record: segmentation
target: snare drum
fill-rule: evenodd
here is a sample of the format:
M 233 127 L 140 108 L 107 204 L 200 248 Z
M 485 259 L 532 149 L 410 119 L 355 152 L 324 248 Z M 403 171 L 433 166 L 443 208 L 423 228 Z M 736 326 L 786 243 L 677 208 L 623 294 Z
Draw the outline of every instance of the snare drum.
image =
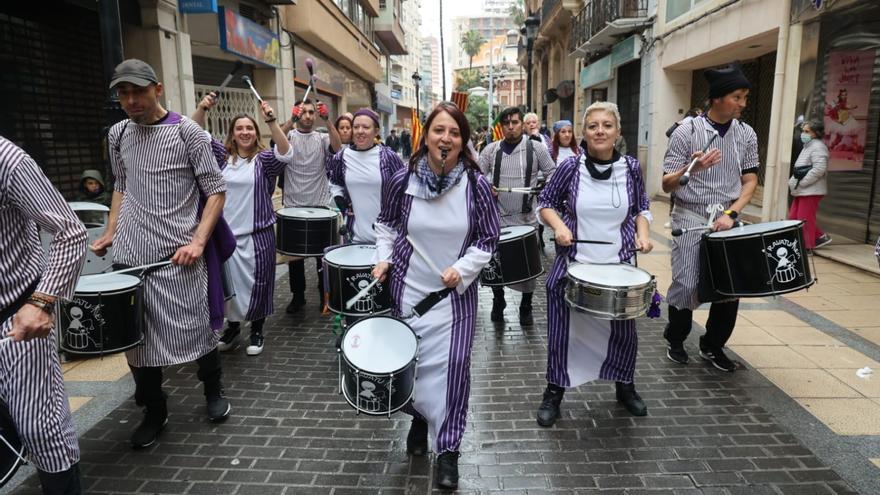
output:
M 387 284 L 377 283 L 364 297 L 359 300 L 349 309 L 345 309 L 345 303 L 372 282 L 373 278 L 371 273 L 376 246 L 368 244 L 353 244 L 341 246 L 334 246 L 325 251 L 324 257 L 325 275 L 328 282 L 327 289 L 330 295 L 328 307 L 332 312 L 348 316 L 360 316 L 388 312 L 391 307 L 390 292 L 387 288 Z
M 72 301 L 62 301 L 59 306 L 58 319 L 59 336 L 61 349 L 69 353 L 89 355 L 118 353 L 143 343 L 143 290 L 141 280 L 133 275 L 107 273 L 109 274 L 89 275 L 79 278 Z
M 810 287 L 815 281 L 809 266 L 803 240 L 803 222 L 798 220 L 787 220 L 747 225 L 704 235 L 702 239 L 701 254 L 700 300 L 706 302 L 723 297 L 758 297 L 788 293 Z
M 565 294 L 566 302 L 573 310 L 585 313 L 600 319 L 617 320 L 625 320 L 637 318 L 646 314 L 650 306 L 656 286 L 656 282 L 653 276 L 644 270 L 628 264 L 606 264 L 572 263 L 569 267 L 567 273 L 568 282 Z
M 481 273 L 481 284 L 487 286 L 504 286 L 524 282 L 539 277 L 544 271 L 541 256 L 538 230 L 532 226 L 508 226 L 501 229 L 497 250 Z
M 340 389 L 347 402 L 360 413 L 371 415 L 390 415 L 405 406 L 412 399 L 418 358 L 418 338 L 410 326 L 400 320 L 385 316 L 372 316 L 360 320 L 349 327 L 343 335 L 338 353 Z
M 22 444 L 16 428 L 8 411 L 8 406 L 4 401 L 0 400 L 0 487 L 6 484 L 14 475 L 20 466 L 27 463 L 25 458 L 26 450 Z
M 321 256 L 326 248 L 339 243 L 339 224 L 338 213 L 331 210 L 318 207 L 288 207 L 276 211 L 277 228 L 276 243 L 276 250 L 283 255 L 310 257 Z

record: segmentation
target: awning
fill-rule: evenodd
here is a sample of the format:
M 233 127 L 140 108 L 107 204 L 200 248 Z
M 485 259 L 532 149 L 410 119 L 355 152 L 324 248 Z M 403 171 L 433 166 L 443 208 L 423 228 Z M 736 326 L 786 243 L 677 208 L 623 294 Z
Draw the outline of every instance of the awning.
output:
M 590 64 L 582 69 L 580 76 L 581 89 L 587 89 L 610 80 L 613 76 L 613 70 L 622 65 L 639 58 L 642 42 L 639 36 L 633 35 L 613 46 L 610 54 Z

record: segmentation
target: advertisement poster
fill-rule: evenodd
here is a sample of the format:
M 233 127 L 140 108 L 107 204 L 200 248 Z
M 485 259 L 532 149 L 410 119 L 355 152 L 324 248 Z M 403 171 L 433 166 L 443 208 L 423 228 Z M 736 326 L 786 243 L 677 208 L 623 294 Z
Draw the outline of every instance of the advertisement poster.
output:
M 218 16 L 220 24 L 220 45 L 222 49 L 229 51 L 263 64 L 276 67 L 280 64 L 280 47 L 279 40 L 276 34 L 262 26 L 239 15 L 227 8 L 220 8 Z
M 830 155 L 828 165 L 828 171 L 854 171 L 861 170 L 863 166 L 867 116 L 875 55 L 874 50 L 849 50 L 829 52 L 827 62 L 827 81 L 824 110 L 825 142 L 829 149 Z

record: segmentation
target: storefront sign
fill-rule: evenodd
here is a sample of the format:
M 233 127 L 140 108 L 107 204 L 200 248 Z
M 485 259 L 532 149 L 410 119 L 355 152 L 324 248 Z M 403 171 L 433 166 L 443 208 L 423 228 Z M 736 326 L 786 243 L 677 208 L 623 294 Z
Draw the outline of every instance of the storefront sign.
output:
M 390 91 L 390 95 L 393 100 L 400 100 L 401 96 L 401 95 L 400 91 L 391 89 L 393 90 Z
M 831 51 L 827 57 L 827 84 L 825 96 L 824 119 L 825 132 L 824 140 L 830 151 L 828 171 L 850 171 L 863 169 L 865 139 L 875 51 L 870 50 Z
M 639 58 L 641 46 L 640 36 L 634 35 L 614 45 L 610 54 L 612 67 L 617 67 Z
M 582 89 L 586 89 L 609 80 L 612 78 L 611 55 L 602 58 L 592 63 L 583 69 L 580 74 L 581 86 Z
M 218 11 L 217 0 L 178 0 L 179 10 L 182 13 L 217 13 Z
M 276 67 L 280 64 L 280 45 L 278 36 L 273 32 L 258 24 L 237 14 L 230 9 L 221 7 L 218 14 L 220 35 L 220 47 L 225 50 L 269 66 Z

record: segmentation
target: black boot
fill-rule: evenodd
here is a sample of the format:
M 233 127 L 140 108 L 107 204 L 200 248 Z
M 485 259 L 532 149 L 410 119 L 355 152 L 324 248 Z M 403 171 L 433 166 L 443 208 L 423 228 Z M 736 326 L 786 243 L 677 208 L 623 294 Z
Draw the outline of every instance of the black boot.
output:
M 499 323 L 504 323 L 504 316 L 503 314 L 506 307 L 506 302 L 504 298 L 504 291 L 503 287 L 492 287 L 493 295 L 493 303 L 490 318 L 492 322 Z
M 641 397 L 636 391 L 633 383 L 616 382 L 616 398 L 633 416 L 647 416 L 647 408 Z
M 523 293 L 521 302 L 519 310 L 519 319 L 521 326 L 530 326 L 534 324 L 534 320 L 532 312 L 532 301 L 533 293 Z
M 407 438 L 407 450 L 408 454 L 418 456 L 424 456 L 428 451 L 428 425 L 424 420 L 414 417 L 412 420 L 410 429 Z
M 543 400 L 537 412 L 537 421 L 540 426 L 547 427 L 553 426 L 560 415 L 560 405 L 564 395 L 565 388 L 552 384 L 548 384 L 543 395 Z
M 441 454 L 437 457 L 436 466 L 436 483 L 440 488 L 453 490 L 457 489 L 459 477 L 458 470 L 458 459 L 461 453 L 454 451 L 449 451 Z
M 298 313 L 305 304 L 304 291 L 305 293 L 305 283 L 304 260 L 296 260 L 288 263 L 289 273 L 289 279 L 292 298 L 286 309 L 286 313 L 291 314 Z
M 135 383 L 135 401 L 137 405 L 145 407 L 145 416 L 133 433 L 130 439 L 133 448 L 138 449 L 147 447 L 155 442 L 159 434 L 167 423 L 167 404 L 166 397 L 161 388 L 163 377 L 161 367 L 130 367 Z
M 78 462 L 66 470 L 56 473 L 51 473 L 38 470 L 38 475 L 42 486 L 42 490 L 45 495 L 78 495 L 82 494 L 80 469 Z
M 209 420 L 213 422 L 219 422 L 225 420 L 231 412 L 231 406 L 225 395 L 221 380 L 222 376 L 222 369 L 220 363 L 219 353 L 215 350 L 197 359 L 198 368 L 197 375 L 204 385 L 204 394 L 206 398 L 206 407 Z

